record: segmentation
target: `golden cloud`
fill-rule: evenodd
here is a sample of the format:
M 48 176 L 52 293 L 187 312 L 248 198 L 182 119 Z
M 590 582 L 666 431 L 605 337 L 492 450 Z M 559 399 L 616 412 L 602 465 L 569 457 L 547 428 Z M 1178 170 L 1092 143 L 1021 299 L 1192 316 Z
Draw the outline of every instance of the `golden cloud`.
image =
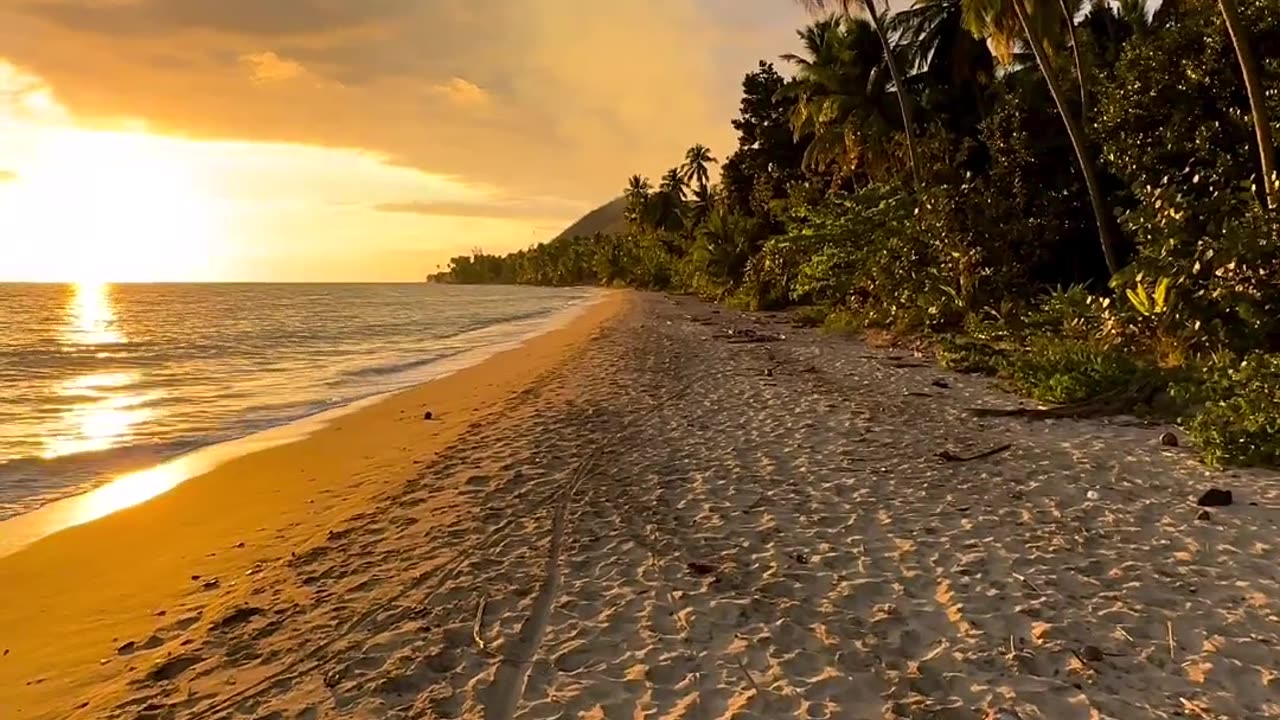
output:
M 707 143 L 723 157 L 735 139 L 728 120 L 736 113 L 740 80 L 757 62 L 790 49 L 801 12 L 782 0 L 616 0 L 606 3 L 556 0 L 14 0 L 0 3 L 0 47 L 8 58 L 48 81 L 64 104 L 82 118 L 142 117 L 153 130 L 197 137 L 246 139 L 370 149 L 405 165 L 502 189 L 514 195 L 547 194 L 594 204 L 615 195 L 630 173 L 659 174 L 695 142 Z
M 295 61 L 282 58 L 275 53 L 269 51 L 241 55 L 240 62 L 246 69 L 253 82 L 263 84 L 287 81 L 306 75 L 306 68 L 301 64 Z
M 433 88 L 444 96 L 451 102 L 457 105 L 467 107 L 474 107 L 486 105 L 490 100 L 488 93 L 478 86 L 464 79 L 457 77 L 453 77 L 448 81 Z

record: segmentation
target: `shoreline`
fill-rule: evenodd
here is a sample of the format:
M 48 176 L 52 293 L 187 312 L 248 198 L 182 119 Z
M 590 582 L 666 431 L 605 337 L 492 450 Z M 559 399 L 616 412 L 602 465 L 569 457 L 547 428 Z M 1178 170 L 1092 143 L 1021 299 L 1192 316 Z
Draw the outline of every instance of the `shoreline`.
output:
M 183 483 L 240 457 L 304 439 L 346 415 L 427 383 L 437 381 L 517 347 L 531 339 L 565 326 L 602 299 L 603 295 L 588 297 L 540 318 L 523 318 L 465 331 L 459 337 L 522 324 L 536 319 L 541 324 L 520 334 L 433 360 L 420 369 L 427 377 L 399 387 L 353 398 L 244 435 L 199 446 L 134 470 L 121 473 L 106 482 L 59 497 L 18 515 L 0 519 L 0 558 L 5 557 L 59 531 L 91 522 L 169 491 Z
M 627 303 L 624 294 L 608 293 L 563 310 L 566 316 L 541 332 L 484 349 L 486 357 L 470 364 L 450 357 L 458 366 L 427 382 L 362 400 L 234 441 L 202 449 L 211 456 L 191 463 L 191 453 L 141 473 L 141 481 L 107 484 L 78 498 L 97 494 L 112 511 L 60 529 L 0 558 L 0 716 L 61 717 L 69 709 L 64 703 L 113 673 L 120 639 L 143 633 L 208 590 L 231 586 L 256 569 L 290 555 L 366 505 L 371 498 L 411 479 L 429 460 L 502 403 L 566 360 Z M 173 477 L 187 459 L 186 477 Z M 5 522 L 21 521 L 39 510 Z M 428 409 L 434 420 L 422 420 Z

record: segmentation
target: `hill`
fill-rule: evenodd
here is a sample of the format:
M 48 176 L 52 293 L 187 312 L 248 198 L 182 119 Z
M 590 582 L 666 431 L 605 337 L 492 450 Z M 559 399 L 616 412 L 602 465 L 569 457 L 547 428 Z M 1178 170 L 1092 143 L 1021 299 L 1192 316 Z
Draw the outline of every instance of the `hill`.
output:
M 625 198 L 619 197 L 591 211 L 560 233 L 555 239 L 570 238 L 577 236 L 589 236 L 599 233 L 618 233 L 626 230 L 626 223 L 624 217 L 624 212 L 626 203 Z

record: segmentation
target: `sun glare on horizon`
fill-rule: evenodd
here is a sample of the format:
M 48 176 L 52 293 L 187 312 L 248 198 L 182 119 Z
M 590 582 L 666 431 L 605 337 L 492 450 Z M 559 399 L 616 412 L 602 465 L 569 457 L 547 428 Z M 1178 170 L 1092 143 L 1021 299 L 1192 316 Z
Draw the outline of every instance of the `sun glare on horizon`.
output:
M 174 280 L 198 279 L 210 262 L 210 253 L 221 223 L 214 203 L 193 181 L 191 168 L 184 167 L 179 155 L 166 153 L 164 143 L 144 134 L 57 129 L 40 131 L 38 145 L 5 194 L 3 214 L 8 231 L 10 262 L 16 261 L 28 279 L 81 282 Z
M 141 281 L 197 279 L 208 272 L 213 248 L 224 227 L 217 204 L 178 141 L 140 131 L 109 131 L 80 127 L 47 84 L 0 61 L 0 170 L 5 171 L 5 182 L 0 182 L 0 241 L 3 245 L 3 269 L 6 279 L 73 282 Z

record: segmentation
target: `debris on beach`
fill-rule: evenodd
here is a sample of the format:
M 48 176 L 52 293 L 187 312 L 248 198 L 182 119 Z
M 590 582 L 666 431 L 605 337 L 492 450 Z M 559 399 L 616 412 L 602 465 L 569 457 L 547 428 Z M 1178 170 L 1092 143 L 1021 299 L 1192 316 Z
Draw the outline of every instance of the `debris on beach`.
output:
M 247 605 L 237 607 L 217 621 L 214 625 L 214 629 L 224 629 L 236 626 L 242 624 L 265 611 L 261 608 Z
M 1197 501 L 1197 506 L 1207 507 L 1228 506 L 1233 504 L 1233 496 L 1231 490 L 1223 490 L 1215 487 L 1211 487 L 1203 493 Z
M 725 339 L 732 344 L 763 343 L 770 343 L 785 340 L 786 336 L 781 334 L 763 333 L 750 328 L 736 329 L 729 328 L 724 335 L 714 335 L 713 338 L 720 339 Z
M 993 456 L 1011 449 L 1012 445 L 1007 443 L 986 451 L 971 455 L 960 455 L 945 449 L 935 455 L 946 462 L 968 462 Z
M 689 571 L 696 575 L 703 576 L 712 574 L 717 570 L 717 566 L 709 563 L 698 561 L 691 561 L 686 564 Z

